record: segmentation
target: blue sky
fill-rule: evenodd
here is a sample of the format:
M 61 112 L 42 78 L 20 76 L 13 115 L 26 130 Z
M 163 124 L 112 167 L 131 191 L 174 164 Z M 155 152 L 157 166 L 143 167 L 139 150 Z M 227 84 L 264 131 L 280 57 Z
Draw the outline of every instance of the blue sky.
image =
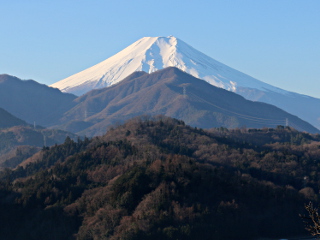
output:
M 246 0 L 166 1 L 120 0 L 116 1 L 88 0 L 58 0 L 54 1 L 44 0 L 0 0 L 1 5 L 0 24 L 1 35 L 0 40 L 0 73 L 6 73 L 24 79 L 32 79 L 48 85 L 74 74 L 106 59 L 142 37 L 149 36 L 173 36 L 177 37 L 216 60 L 265 82 L 284 89 L 320 98 L 320 0 Z

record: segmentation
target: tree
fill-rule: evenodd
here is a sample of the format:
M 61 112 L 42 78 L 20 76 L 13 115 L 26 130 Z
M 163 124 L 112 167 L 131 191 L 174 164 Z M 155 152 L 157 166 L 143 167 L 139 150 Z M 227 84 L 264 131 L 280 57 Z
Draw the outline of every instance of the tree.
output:
M 314 207 L 312 202 L 308 202 L 310 203 L 306 205 L 305 206 L 306 211 L 307 209 L 308 215 L 300 215 L 301 218 L 305 220 L 304 221 L 306 225 L 306 230 L 310 232 L 310 234 L 318 239 L 320 239 L 320 217 L 319 212 L 317 207 Z

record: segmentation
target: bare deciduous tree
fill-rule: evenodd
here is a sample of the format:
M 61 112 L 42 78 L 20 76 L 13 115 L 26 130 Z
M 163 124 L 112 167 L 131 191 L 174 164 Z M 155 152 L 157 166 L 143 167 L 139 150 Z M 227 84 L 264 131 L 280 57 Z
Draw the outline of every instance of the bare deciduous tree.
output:
M 305 220 L 304 221 L 306 225 L 306 230 L 310 232 L 310 234 L 318 239 L 320 239 L 320 217 L 319 212 L 317 207 L 314 207 L 312 202 L 308 202 L 310 203 L 306 205 L 305 206 L 306 211 L 307 209 L 308 215 L 300 215 L 301 218 Z

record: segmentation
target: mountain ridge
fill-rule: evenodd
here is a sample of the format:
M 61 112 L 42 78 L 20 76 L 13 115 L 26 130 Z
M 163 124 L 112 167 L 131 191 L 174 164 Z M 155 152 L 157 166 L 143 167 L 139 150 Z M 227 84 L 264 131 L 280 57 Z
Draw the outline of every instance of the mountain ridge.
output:
M 138 71 L 143 71 L 150 73 L 168 67 L 176 67 L 194 76 L 205 80 L 215 86 L 224 88 L 231 91 L 235 91 L 237 86 L 234 75 L 241 79 L 240 86 L 253 87 L 261 89 L 265 88 L 274 91 L 284 91 L 279 88 L 274 87 L 230 67 L 211 58 L 187 44 L 181 40 L 172 36 L 166 37 L 145 37 L 137 41 L 111 57 L 91 67 L 69 77 L 53 84 L 50 86 L 58 88 L 65 92 L 72 92 L 79 96 L 88 91 L 88 89 L 107 87 L 120 81 L 133 72 Z M 87 84 L 86 91 L 72 90 L 74 88 L 78 89 Z M 231 73 L 231 76 L 218 76 L 221 69 L 225 74 Z
M 156 115 L 164 115 L 183 120 L 190 125 L 205 128 L 222 127 L 235 128 L 245 126 L 251 128 L 274 127 L 278 125 L 286 125 L 286 117 L 290 123 L 300 130 L 305 130 L 315 133 L 319 131 L 315 128 L 304 121 L 274 106 L 264 103 L 250 101 L 239 95 L 223 89 L 211 85 L 205 81 L 194 77 L 174 67 L 169 67 L 149 74 L 142 72 L 138 72 L 134 73 L 118 83 L 106 88 L 93 90 L 81 96 L 74 100 L 77 104 L 71 109 L 60 119 L 61 125 L 56 127 L 69 131 L 75 124 L 79 127 L 75 133 L 89 136 L 103 134 L 110 125 L 123 121 L 132 117 L 145 114 Z
M 23 163 L 16 170 L 0 173 L 0 204 L 1 213 L 0 238 L 8 240 L 25 239 L 77 239 L 82 240 L 107 238 L 111 240 L 127 239 L 162 240 L 182 239 L 186 240 L 201 239 L 215 239 L 219 240 L 232 239 L 295 239 L 305 234 L 304 225 L 298 214 L 304 214 L 304 203 L 311 201 L 318 203 L 317 193 L 319 189 L 318 180 L 320 165 L 313 163 L 318 161 L 320 152 L 320 135 L 313 135 L 296 131 L 290 128 L 262 129 L 243 130 L 214 129 L 210 131 L 190 127 L 182 121 L 165 117 L 151 117 L 149 118 L 136 118 L 110 130 L 104 135 L 96 138 L 74 141 L 68 139 L 62 144 L 46 148 Z
M 0 74 L 0 107 L 17 117 L 27 122 L 33 124 L 35 121 L 37 125 L 48 126 L 54 123 L 66 111 L 72 106 L 72 102 L 76 97 L 75 95 L 67 93 L 63 93 L 59 90 L 37 82 L 33 80 L 22 80 L 16 77 L 5 74 Z
M 15 126 L 20 125 L 26 125 L 28 124 L 24 121 L 14 116 L 7 111 L 2 108 L 0 108 L 0 128 L 6 128 Z
M 93 89 L 98 88 L 107 87 L 120 81 L 135 71 L 144 71 L 148 73 L 171 66 L 176 67 L 196 77 L 204 80 L 215 86 L 234 92 L 252 101 L 259 101 L 275 105 L 294 115 L 298 116 L 302 119 L 309 122 L 320 129 L 320 99 L 284 90 L 261 81 L 219 62 L 195 49 L 191 46 L 177 38 L 172 36 L 168 37 L 146 37 L 142 38 L 116 54 L 93 66 L 53 84 L 50 86 L 55 87 L 67 92 L 72 92 L 77 95 L 81 95 Z

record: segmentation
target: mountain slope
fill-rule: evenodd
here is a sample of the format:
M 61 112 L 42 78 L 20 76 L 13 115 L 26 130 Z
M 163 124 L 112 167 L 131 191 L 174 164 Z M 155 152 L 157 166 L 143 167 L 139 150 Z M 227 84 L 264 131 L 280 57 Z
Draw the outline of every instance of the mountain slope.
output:
M 135 116 L 145 114 L 155 115 L 160 114 L 184 120 L 188 124 L 199 127 L 206 128 L 218 127 L 222 126 L 230 128 L 242 127 L 245 126 L 251 128 L 276 127 L 278 125 L 285 125 L 287 120 L 290 125 L 298 129 L 314 133 L 319 131 L 308 123 L 278 108 L 268 104 L 249 101 L 238 95 L 220 88 L 215 87 L 204 81 L 196 78 L 174 67 L 170 67 L 150 74 L 143 72 L 136 72 L 117 84 L 106 88 L 91 91 L 75 100 L 76 106 L 67 112 L 61 120 L 63 124 L 57 127 L 70 131 L 74 124 L 80 126 L 77 130 L 78 134 L 90 136 L 103 134 L 108 126 L 115 123 L 120 122 Z
M 113 56 L 94 66 L 51 85 L 63 91 L 81 95 L 91 90 L 109 86 L 122 80 L 135 71 L 144 71 L 148 73 L 171 66 L 176 67 L 198 78 L 204 79 L 211 84 L 239 94 L 250 100 L 256 101 L 260 101 L 273 104 L 309 122 L 320 129 L 320 99 L 315 98 L 287 91 L 270 85 L 238 71 L 223 64 L 198 51 L 189 45 L 177 38 L 172 36 L 168 37 L 144 37 Z
M 29 123 L 34 123 L 34 120 L 37 125 L 48 126 L 54 124 L 56 120 L 60 118 L 63 113 L 73 106 L 71 101 L 77 97 L 75 95 L 63 93 L 58 90 L 36 82 L 31 80 L 24 81 L 18 78 L 6 74 L 2 74 L 0 77 L 0 107 L 21 119 Z
M 177 38 L 171 36 L 169 37 L 146 37 L 142 38 L 115 55 L 98 64 L 83 71 L 51 85 L 65 92 L 69 92 L 79 95 L 87 92 L 92 89 L 106 87 L 116 83 L 120 81 L 135 71 L 144 71 L 148 73 L 171 66 L 176 67 L 198 78 L 204 79 L 213 85 L 235 92 L 238 87 L 250 87 L 255 89 L 276 91 L 285 93 L 285 91 L 262 82 L 242 73 L 214 60 L 193 48 L 189 45 Z
M 68 132 L 60 130 L 56 130 L 40 128 L 35 129 L 30 126 L 27 125 L 23 126 L 16 126 L 5 128 L 0 129 L 0 169 L 3 167 L 13 167 L 17 166 L 20 162 L 41 149 L 44 146 L 51 146 L 57 144 L 63 143 L 68 136 L 74 139 L 78 137 L 75 134 Z
M 21 125 L 26 125 L 28 124 L 24 121 L 14 116 L 5 110 L 1 108 L 0 109 L 0 128 L 6 128 Z
M 76 142 L 69 140 L 63 144 L 44 149 L 27 165 L 18 168 L 10 173 L 0 175 L 0 238 L 8 240 L 25 239 L 40 239 L 44 240 L 71 239 L 85 240 L 89 239 L 132 240 L 212 239 L 220 240 L 231 239 L 294 239 L 307 233 L 299 215 L 304 213 L 304 203 L 311 201 L 318 202 L 320 164 L 316 164 L 319 160 L 320 148 L 319 135 L 301 133 L 289 128 L 283 129 L 246 131 L 234 130 L 222 130 L 205 131 L 187 126 L 181 121 L 163 117 L 144 119 L 137 118 L 113 129 L 103 136 Z M 260 139 L 259 144 L 254 139 Z

